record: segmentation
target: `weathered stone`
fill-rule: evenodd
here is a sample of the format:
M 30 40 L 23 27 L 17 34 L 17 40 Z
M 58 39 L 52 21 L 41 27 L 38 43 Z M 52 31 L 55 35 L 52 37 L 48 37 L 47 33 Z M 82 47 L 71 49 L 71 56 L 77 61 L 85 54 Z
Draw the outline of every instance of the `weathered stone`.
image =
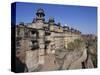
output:
M 53 18 L 49 19 L 49 22 L 45 22 L 44 15 L 45 17 L 44 11 L 40 9 L 40 10 L 37 11 L 35 21 L 27 25 L 18 25 L 17 30 L 16 28 L 17 32 L 16 38 L 20 37 L 20 43 L 19 50 L 21 53 L 17 56 L 25 63 L 26 63 L 29 72 L 34 71 L 39 71 L 52 70 L 65 69 L 63 70 L 70 69 L 78 69 L 82 68 L 82 64 L 80 63 L 85 62 L 85 61 L 87 57 L 86 50 L 84 50 L 84 46 L 78 51 L 69 52 L 66 50 L 63 49 L 67 49 L 67 45 L 69 42 L 73 42 L 76 39 L 80 39 L 81 37 L 81 32 L 72 28 L 67 27 L 67 28 L 55 23 L 54 19 Z M 91 68 L 93 67 L 90 58 L 89 58 L 86 64 L 87 66 L 88 64 L 87 68 Z
M 35 70 L 36 69 L 37 69 L 39 63 L 38 62 L 39 59 L 38 54 L 38 50 L 31 51 L 30 49 L 30 51 L 26 51 L 26 64 L 29 72 L 31 72 Z

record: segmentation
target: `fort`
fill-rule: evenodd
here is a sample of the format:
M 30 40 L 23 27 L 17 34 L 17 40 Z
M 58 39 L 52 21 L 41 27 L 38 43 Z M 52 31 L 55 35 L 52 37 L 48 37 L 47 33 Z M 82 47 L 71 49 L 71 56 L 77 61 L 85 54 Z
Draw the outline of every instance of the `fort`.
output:
M 20 59 L 27 63 L 27 65 L 30 69 L 28 70 L 33 71 L 33 68 L 37 67 L 39 63 L 40 64 L 44 64 L 45 62 L 45 60 L 44 55 L 51 54 L 55 54 L 55 51 L 59 49 L 67 48 L 67 44 L 70 42 L 74 41 L 76 39 L 80 39 L 81 37 L 81 33 L 80 31 L 68 26 L 61 25 L 61 23 L 56 23 L 53 17 L 50 17 L 46 23 L 44 16 L 45 18 L 45 13 L 43 9 L 41 9 L 41 8 L 37 10 L 36 14 L 36 18 L 33 19 L 32 23 L 28 23 L 24 24 L 23 22 L 18 25 L 16 25 L 16 55 L 17 53 L 17 56 L 19 51 L 23 53 L 20 55 L 24 55 Z

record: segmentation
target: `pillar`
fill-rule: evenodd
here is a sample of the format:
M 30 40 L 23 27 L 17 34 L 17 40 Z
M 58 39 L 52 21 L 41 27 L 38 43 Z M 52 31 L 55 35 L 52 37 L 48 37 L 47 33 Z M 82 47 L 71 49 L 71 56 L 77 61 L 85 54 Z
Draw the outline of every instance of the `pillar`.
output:
M 44 30 L 39 30 L 39 40 L 38 38 L 39 46 L 39 64 L 44 64 L 44 54 L 45 42 L 44 40 L 45 34 Z

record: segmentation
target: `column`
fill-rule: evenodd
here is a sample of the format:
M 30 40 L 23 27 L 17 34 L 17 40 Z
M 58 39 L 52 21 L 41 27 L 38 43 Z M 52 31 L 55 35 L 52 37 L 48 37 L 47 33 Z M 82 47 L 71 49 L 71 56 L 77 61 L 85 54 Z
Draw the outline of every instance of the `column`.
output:
M 45 42 L 44 40 L 45 34 L 44 30 L 39 30 L 39 40 L 38 38 L 39 46 L 39 64 L 44 64 L 44 54 Z

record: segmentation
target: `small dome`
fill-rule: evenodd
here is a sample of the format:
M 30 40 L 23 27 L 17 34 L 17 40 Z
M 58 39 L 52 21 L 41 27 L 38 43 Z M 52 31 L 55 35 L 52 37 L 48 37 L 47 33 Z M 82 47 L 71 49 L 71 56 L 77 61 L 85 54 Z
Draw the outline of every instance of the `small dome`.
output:
M 76 28 L 74 31 L 77 32 Z
M 44 13 L 44 10 L 41 8 L 40 7 L 37 11 L 37 13 Z
M 67 26 L 63 26 L 63 28 L 65 28 L 69 29 L 69 27 Z
M 52 17 L 50 17 L 49 20 L 49 22 L 54 22 L 54 18 Z
M 59 27 L 61 24 L 59 21 L 58 23 Z
M 44 11 L 42 8 L 39 8 L 36 13 L 36 15 L 41 14 L 44 16 L 45 16 Z
M 19 25 L 24 25 L 24 22 L 20 22 Z

